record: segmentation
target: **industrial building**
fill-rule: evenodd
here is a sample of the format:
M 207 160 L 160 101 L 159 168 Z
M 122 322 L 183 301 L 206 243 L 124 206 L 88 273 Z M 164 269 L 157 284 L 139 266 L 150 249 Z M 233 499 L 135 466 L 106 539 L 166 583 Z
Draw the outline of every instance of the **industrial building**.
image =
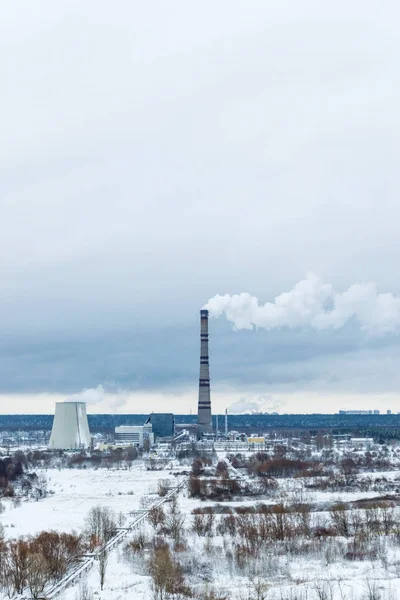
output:
M 175 419 L 173 413 L 151 413 L 145 423 L 145 425 L 151 425 L 155 440 L 159 438 L 171 438 L 174 436 L 175 424 Z
M 145 440 L 149 440 L 148 441 L 150 445 L 154 444 L 154 435 L 151 424 L 146 424 L 142 426 L 119 426 L 115 427 L 115 443 L 118 445 L 133 445 L 138 447 L 143 448 Z
M 208 331 L 208 319 L 209 311 L 204 309 L 200 311 L 200 364 L 199 385 L 198 406 L 197 437 L 200 438 L 206 434 L 212 434 L 213 430 L 212 424 L 211 407 L 210 380 L 209 364 Z
M 55 414 L 49 444 L 49 449 L 75 450 L 82 449 L 86 449 L 91 447 L 91 437 L 89 429 L 86 411 L 86 403 L 82 402 L 56 402 Z
M 121 445 L 126 445 L 130 444 L 141 448 L 144 446 L 145 440 L 149 441 L 150 446 L 160 439 L 170 439 L 174 438 L 175 420 L 173 413 L 151 413 L 143 425 L 125 425 L 115 427 L 114 439 L 116 444 Z

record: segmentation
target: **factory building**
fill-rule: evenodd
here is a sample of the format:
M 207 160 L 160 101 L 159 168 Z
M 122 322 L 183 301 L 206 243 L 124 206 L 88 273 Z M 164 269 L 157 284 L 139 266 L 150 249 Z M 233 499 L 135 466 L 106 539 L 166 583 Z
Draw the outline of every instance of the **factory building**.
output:
M 115 427 L 115 435 L 114 433 L 115 444 L 120 445 L 133 445 L 138 447 L 143 448 L 145 440 L 148 440 L 150 445 L 154 444 L 154 435 L 151 424 L 146 424 L 142 426 L 119 426 Z
M 173 413 L 151 413 L 145 423 L 145 425 L 151 425 L 154 436 L 156 440 L 159 438 L 171 438 L 174 436 L 175 424 L 175 419 Z
M 86 403 L 82 402 L 56 402 L 55 414 L 48 449 L 76 450 L 81 449 L 86 449 L 91 447 L 91 438 L 86 411 Z

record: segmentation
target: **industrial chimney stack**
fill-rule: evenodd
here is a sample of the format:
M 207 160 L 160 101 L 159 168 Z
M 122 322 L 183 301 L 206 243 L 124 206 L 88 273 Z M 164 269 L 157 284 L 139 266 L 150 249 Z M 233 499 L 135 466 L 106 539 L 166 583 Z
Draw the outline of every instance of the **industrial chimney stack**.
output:
M 199 439 L 203 433 L 212 433 L 211 403 L 210 388 L 209 360 L 208 343 L 208 310 L 200 310 L 201 321 L 201 336 L 200 359 L 199 395 L 198 400 L 198 411 L 197 436 Z

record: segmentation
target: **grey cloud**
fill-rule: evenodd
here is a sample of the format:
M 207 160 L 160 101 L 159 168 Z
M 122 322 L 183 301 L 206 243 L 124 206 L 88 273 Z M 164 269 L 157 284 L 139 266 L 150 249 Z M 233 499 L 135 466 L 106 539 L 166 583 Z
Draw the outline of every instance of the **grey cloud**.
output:
M 80 335 L 69 340 L 58 336 L 27 341 L 25 336 L 18 340 L 4 340 L 0 348 L 0 392 L 57 392 L 69 396 L 93 388 L 112 395 L 118 403 L 125 391 L 140 390 L 163 390 L 167 392 L 193 389 L 195 398 L 198 375 L 199 352 L 198 341 L 198 314 L 190 326 L 135 330 L 123 333 L 107 333 L 101 337 Z M 305 329 L 292 331 L 251 332 L 247 331 L 232 332 L 225 321 L 210 321 L 210 353 L 212 390 L 217 391 L 227 386 L 245 392 L 246 388 L 256 388 L 258 394 L 305 389 L 371 391 L 396 390 L 400 383 L 397 366 L 400 355 L 400 344 L 396 336 L 384 340 L 373 340 L 369 345 L 361 336 L 359 330 L 348 327 L 336 332 L 311 332 Z
M 40 1 L 40 10 L 25 0 L 18 7 L 5 2 L 0 9 L 1 132 L 0 163 L 0 384 L 4 389 L 60 391 L 69 394 L 103 385 L 141 388 L 191 385 L 198 375 L 197 310 L 214 294 L 250 290 L 255 297 L 272 299 L 311 269 L 338 290 L 346 290 L 356 281 L 374 281 L 378 289 L 400 294 L 397 271 L 399 206 L 398 149 L 400 80 L 397 59 L 400 49 L 397 27 L 400 6 L 393 0 L 376 9 L 376 2 L 270 2 L 255 0 L 250 9 L 237 0 L 197 5 L 179 0 L 172 6 L 159 0 L 149 5 L 129 1 L 79 0 Z M 223 328 L 214 349 L 212 376 L 237 386 L 257 382 L 310 386 L 316 381 L 337 381 L 340 362 L 357 365 L 356 385 L 361 387 L 364 351 L 375 366 L 379 356 L 397 353 L 397 341 L 390 337 L 366 344 L 350 322 L 341 330 L 310 334 L 301 330 L 279 335 L 240 337 Z M 382 386 L 381 376 L 367 372 L 368 385 Z M 349 368 L 342 387 L 354 385 Z

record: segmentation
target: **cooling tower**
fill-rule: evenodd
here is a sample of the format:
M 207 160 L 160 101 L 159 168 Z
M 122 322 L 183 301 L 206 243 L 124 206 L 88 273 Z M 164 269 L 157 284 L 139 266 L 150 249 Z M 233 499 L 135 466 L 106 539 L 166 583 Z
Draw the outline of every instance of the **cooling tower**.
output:
M 86 403 L 82 402 L 57 402 L 56 407 L 52 430 L 49 443 L 49 449 L 76 449 L 89 448 L 91 444 L 91 440 L 86 411 Z
M 197 436 L 200 438 L 203 433 L 212 433 L 211 403 L 210 388 L 209 360 L 208 343 L 208 310 L 200 310 L 200 336 L 201 340 L 200 351 L 200 369 L 199 386 L 198 409 Z

